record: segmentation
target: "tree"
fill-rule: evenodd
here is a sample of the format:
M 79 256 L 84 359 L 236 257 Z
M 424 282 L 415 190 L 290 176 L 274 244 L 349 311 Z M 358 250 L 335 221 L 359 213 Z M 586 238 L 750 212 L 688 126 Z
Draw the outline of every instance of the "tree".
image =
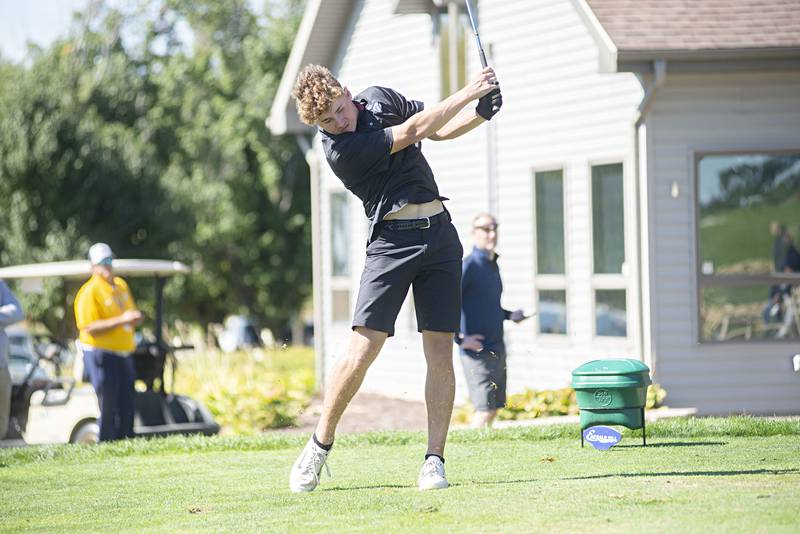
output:
M 124 13 L 97 1 L 80 19 L 74 35 L 35 55 L 30 67 L 3 65 L 16 79 L 16 84 L 0 84 L 0 223 L 9 230 L 0 237 L 0 260 L 3 264 L 81 258 L 92 241 L 107 241 L 120 257 L 157 257 L 182 260 L 198 268 L 197 274 L 168 284 L 168 302 L 183 318 L 204 322 L 221 320 L 229 312 L 247 313 L 274 330 L 282 329 L 310 294 L 310 251 L 308 171 L 299 148 L 289 139 L 273 138 L 263 124 L 289 52 L 302 7 L 298 0 L 281 6 L 266 2 L 264 17 L 257 17 L 243 0 L 232 2 L 166 0 L 144 2 Z M 52 323 L 47 313 L 64 316 L 55 294 L 45 293 L 35 315 Z

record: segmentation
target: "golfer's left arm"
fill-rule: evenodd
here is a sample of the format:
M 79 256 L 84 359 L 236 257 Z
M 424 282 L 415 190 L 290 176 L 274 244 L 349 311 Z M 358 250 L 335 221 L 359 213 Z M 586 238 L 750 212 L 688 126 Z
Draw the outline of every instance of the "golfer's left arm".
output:
M 429 140 L 440 141 L 454 139 L 474 129 L 487 121 L 476 112 L 474 108 L 464 108 L 461 112 L 428 138 Z
M 472 130 L 478 126 L 490 120 L 499 111 L 502 106 L 502 97 L 501 93 L 498 89 L 478 99 L 478 104 L 474 109 L 470 108 L 465 108 L 457 115 L 428 138 L 435 141 L 448 140 L 457 138 Z

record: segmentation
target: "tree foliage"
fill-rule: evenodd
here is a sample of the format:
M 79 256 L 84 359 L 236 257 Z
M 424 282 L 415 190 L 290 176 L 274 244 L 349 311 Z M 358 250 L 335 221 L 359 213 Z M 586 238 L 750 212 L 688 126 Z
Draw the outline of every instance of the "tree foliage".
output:
M 219 321 L 228 313 L 246 313 L 273 329 L 282 329 L 304 302 L 310 291 L 310 250 L 308 168 L 293 138 L 272 137 L 263 125 L 290 50 L 303 4 L 298 0 L 282 3 L 266 2 L 263 15 L 252 12 L 245 1 L 183 0 L 150 0 L 121 11 L 98 1 L 77 18 L 71 35 L 45 50 L 33 50 L 26 65 L 0 63 L 0 228 L 0 261 L 3 265 L 84 258 L 90 242 L 107 241 L 119 257 L 177 259 L 196 267 L 196 273 L 168 284 L 169 307 L 184 319 L 202 322 Z M 30 313 L 50 323 L 63 316 L 62 297 L 49 288 L 44 295 L 26 301 Z

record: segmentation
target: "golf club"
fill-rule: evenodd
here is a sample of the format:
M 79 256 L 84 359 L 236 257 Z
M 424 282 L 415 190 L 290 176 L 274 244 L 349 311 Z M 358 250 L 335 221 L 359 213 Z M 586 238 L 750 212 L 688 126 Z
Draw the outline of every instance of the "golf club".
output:
M 470 0 L 465 0 L 468 15 L 475 38 L 479 53 L 482 68 L 486 68 L 488 65 L 484 50 L 481 42 L 476 23 L 472 10 Z M 500 109 L 495 104 L 493 107 L 493 112 L 495 113 Z M 493 93 L 500 90 L 496 89 L 489 94 L 495 94 Z M 495 85 L 500 85 L 495 80 Z
M 485 54 L 479 35 L 475 19 L 471 8 L 471 4 L 469 0 L 465 0 L 468 15 L 475 38 L 479 53 L 482 68 L 486 68 L 488 65 Z

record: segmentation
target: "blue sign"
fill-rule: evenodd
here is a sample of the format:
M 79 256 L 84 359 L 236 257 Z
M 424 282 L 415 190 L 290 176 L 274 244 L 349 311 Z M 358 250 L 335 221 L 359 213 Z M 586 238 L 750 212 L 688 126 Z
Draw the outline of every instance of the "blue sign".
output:
M 583 430 L 583 438 L 590 443 L 594 447 L 599 450 L 606 450 L 620 442 L 622 437 L 620 433 L 612 428 L 604 426 L 594 426 Z

